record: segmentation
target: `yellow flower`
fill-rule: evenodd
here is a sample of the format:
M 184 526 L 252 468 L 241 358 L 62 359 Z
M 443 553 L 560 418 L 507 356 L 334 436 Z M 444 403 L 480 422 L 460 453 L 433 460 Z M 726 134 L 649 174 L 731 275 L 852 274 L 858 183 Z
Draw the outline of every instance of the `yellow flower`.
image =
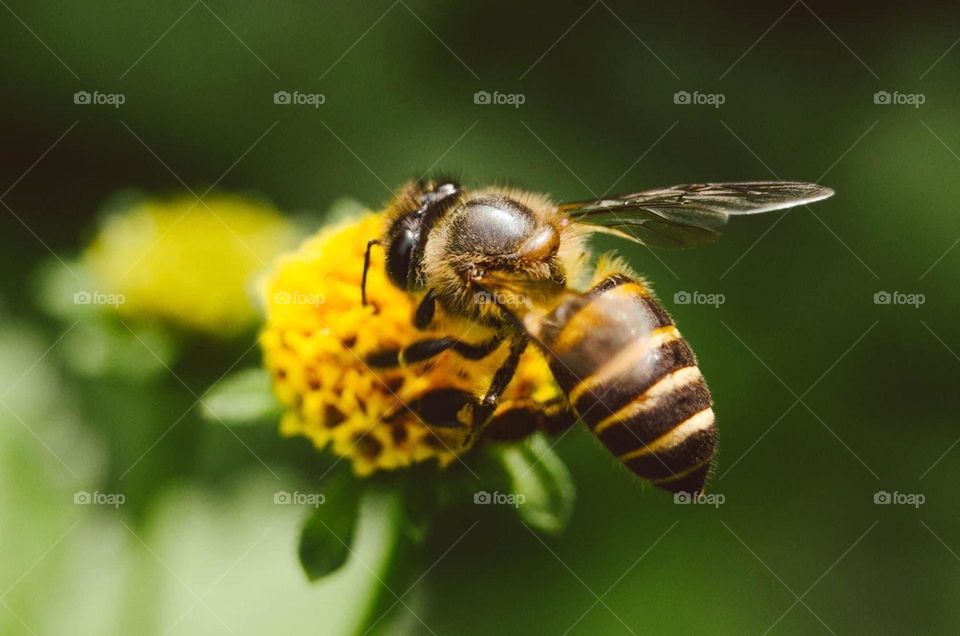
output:
M 398 468 L 434 458 L 444 467 L 465 450 L 465 428 L 430 427 L 406 406 L 430 390 L 444 388 L 465 390 L 479 396 L 489 384 L 492 373 L 507 354 L 505 345 L 484 361 L 465 361 L 451 351 L 412 367 L 373 371 L 364 363 L 365 356 L 380 349 L 402 347 L 424 337 L 451 335 L 470 342 L 479 342 L 490 334 L 483 328 L 439 314 L 431 331 L 419 331 L 412 325 L 413 299 L 386 279 L 382 254 L 375 249 L 367 284 L 368 306 L 361 306 L 361 279 L 366 241 L 382 235 L 384 214 L 369 214 L 357 220 L 328 229 L 307 240 L 296 252 L 283 256 L 265 286 L 266 325 L 260 339 L 265 365 L 274 379 L 274 390 L 286 410 L 281 422 L 281 434 L 307 436 L 319 448 L 330 446 L 335 454 L 350 459 L 357 475 Z M 531 347 L 526 353 L 497 413 L 521 402 L 540 404 L 562 397 L 543 356 Z
M 83 256 L 83 263 L 102 293 L 114 294 L 123 301 L 116 303 L 116 309 L 122 316 L 136 318 L 155 318 L 194 330 L 215 334 L 234 334 L 255 324 L 259 315 L 250 290 L 251 278 L 278 254 L 295 243 L 297 234 L 292 224 L 270 205 L 236 195 L 212 195 L 200 202 L 191 197 L 143 200 L 107 218 Z

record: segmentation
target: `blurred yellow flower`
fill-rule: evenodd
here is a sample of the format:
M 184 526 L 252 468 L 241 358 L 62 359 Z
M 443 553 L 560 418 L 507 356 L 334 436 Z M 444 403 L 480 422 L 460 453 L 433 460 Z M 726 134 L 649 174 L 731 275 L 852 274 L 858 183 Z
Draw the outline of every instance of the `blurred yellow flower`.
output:
M 483 361 L 466 361 L 449 351 L 429 361 L 408 367 L 374 371 L 363 362 L 368 354 L 384 348 L 402 347 L 420 338 L 450 335 L 475 343 L 490 335 L 482 328 L 439 314 L 431 331 L 417 331 L 412 324 L 413 300 L 386 279 L 382 255 L 375 250 L 367 284 L 368 306 L 362 306 L 360 287 L 366 241 L 382 235 L 384 214 L 368 214 L 359 219 L 324 230 L 308 240 L 296 251 L 281 258 L 265 286 L 266 325 L 260 339 L 265 365 L 274 379 L 274 390 L 286 410 L 281 422 L 281 434 L 307 436 L 319 449 L 330 445 L 335 454 L 350 459 L 358 476 L 407 466 L 434 458 L 444 467 L 464 451 L 465 428 L 429 427 L 407 406 L 429 390 L 451 388 L 482 394 L 506 352 L 505 346 Z M 542 355 L 531 347 L 524 355 L 515 378 L 503 398 L 497 414 L 519 404 L 534 406 L 563 398 Z
M 278 254 L 294 244 L 297 236 L 294 226 L 271 205 L 239 195 L 211 195 L 200 202 L 189 196 L 142 200 L 107 218 L 83 256 L 83 265 L 101 291 L 122 299 L 113 305 L 122 316 L 137 318 L 156 318 L 190 329 L 213 334 L 232 335 L 256 323 L 259 315 L 251 291 L 251 280 Z

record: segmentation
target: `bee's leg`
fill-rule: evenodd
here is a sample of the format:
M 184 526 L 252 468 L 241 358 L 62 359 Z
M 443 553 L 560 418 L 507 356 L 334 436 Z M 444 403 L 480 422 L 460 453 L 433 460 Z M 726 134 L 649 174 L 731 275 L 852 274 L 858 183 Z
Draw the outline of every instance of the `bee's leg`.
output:
M 366 363 L 375 368 L 391 368 L 425 361 L 451 349 L 463 358 L 470 360 L 481 360 L 496 350 L 503 340 L 502 336 L 498 335 L 478 344 L 473 344 L 462 342 L 450 337 L 436 338 L 428 338 L 416 341 L 403 349 L 387 349 L 374 352 L 366 357 Z
M 499 413 L 495 414 L 482 432 L 482 440 L 493 442 L 508 442 L 520 440 L 538 431 L 552 436 L 573 426 L 578 419 L 562 397 L 546 402 L 539 402 L 532 400 L 523 400 Z
M 396 425 L 398 419 L 405 415 L 411 414 L 429 429 L 430 435 L 424 441 L 428 444 L 456 452 L 465 448 L 464 443 L 468 436 L 470 428 L 470 415 L 477 399 L 474 393 L 454 388 L 432 389 L 415 398 L 398 404 L 393 411 L 383 419 L 389 424 Z M 396 429 L 405 438 L 406 428 Z
M 415 312 L 414 319 L 414 326 L 419 330 L 425 330 L 432 321 L 435 313 L 436 305 L 436 300 L 432 288 L 426 294 L 419 304 Z
M 520 335 L 511 341 L 509 353 L 505 361 L 496 371 L 485 395 L 473 413 L 473 429 L 470 436 L 470 443 L 476 440 L 481 433 L 493 414 L 501 396 L 513 378 L 519 365 L 521 355 L 526 348 L 529 342 L 526 336 Z

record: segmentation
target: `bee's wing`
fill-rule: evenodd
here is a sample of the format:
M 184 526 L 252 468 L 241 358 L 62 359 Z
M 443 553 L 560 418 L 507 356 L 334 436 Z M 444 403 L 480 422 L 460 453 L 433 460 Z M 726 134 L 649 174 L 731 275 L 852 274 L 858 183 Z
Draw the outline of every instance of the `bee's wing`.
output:
M 563 214 L 595 231 L 608 233 L 653 247 L 684 248 L 712 243 L 719 237 L 730 215 L 763 213 L 812 203 L 832 196 L 834 190 L 814 183 L 786 181 L 758 181 L 751 182 L 688 184 L 599 199 L 562 204 L 559 208 Z
M 481 290 L 474 297 L 476 302 L 493 303 L 515 317 L 522 317 L 533 311 L 541 312 L 552 308 L 564 296 L 576 293 L 555 280 L 539 280 L 526 277 L 517 272 L 508 270 L 492 270 L 485 273 L 472 282 Z
M 482 291 L 474 297 L 480 302 L 492 302 L 498 306 L 506 319 L 521 331 L 539 341 L 539 334 L 558 319 L 557 312 L 560 318 L 589 303 L 594 292 L 590 291 L 585 292 L 573 289 L 555 281 L 545 280 L 535 280 L 524 277 L 513 271 L 497 270 L 487 272 L 473 282 Z M 623 312 L 614 311 L 612 313 L 618 315 Z

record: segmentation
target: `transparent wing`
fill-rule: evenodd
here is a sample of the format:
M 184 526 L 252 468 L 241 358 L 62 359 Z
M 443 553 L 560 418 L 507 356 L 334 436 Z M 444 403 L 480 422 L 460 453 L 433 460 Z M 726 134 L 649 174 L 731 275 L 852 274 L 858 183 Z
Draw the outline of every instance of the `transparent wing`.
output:
M 594 231 L 609 233 L 653 247 L 682 248 L 708 244 L 718 239 L 730 215 L 765 213 L 811 203 L 833 196 L 833 190 L 813 183 L 785 181 L 759 181 L 751 182 L 688 184 L 599 199 L 561 204 L 560 211 L 575 221 L 589 226 Z

